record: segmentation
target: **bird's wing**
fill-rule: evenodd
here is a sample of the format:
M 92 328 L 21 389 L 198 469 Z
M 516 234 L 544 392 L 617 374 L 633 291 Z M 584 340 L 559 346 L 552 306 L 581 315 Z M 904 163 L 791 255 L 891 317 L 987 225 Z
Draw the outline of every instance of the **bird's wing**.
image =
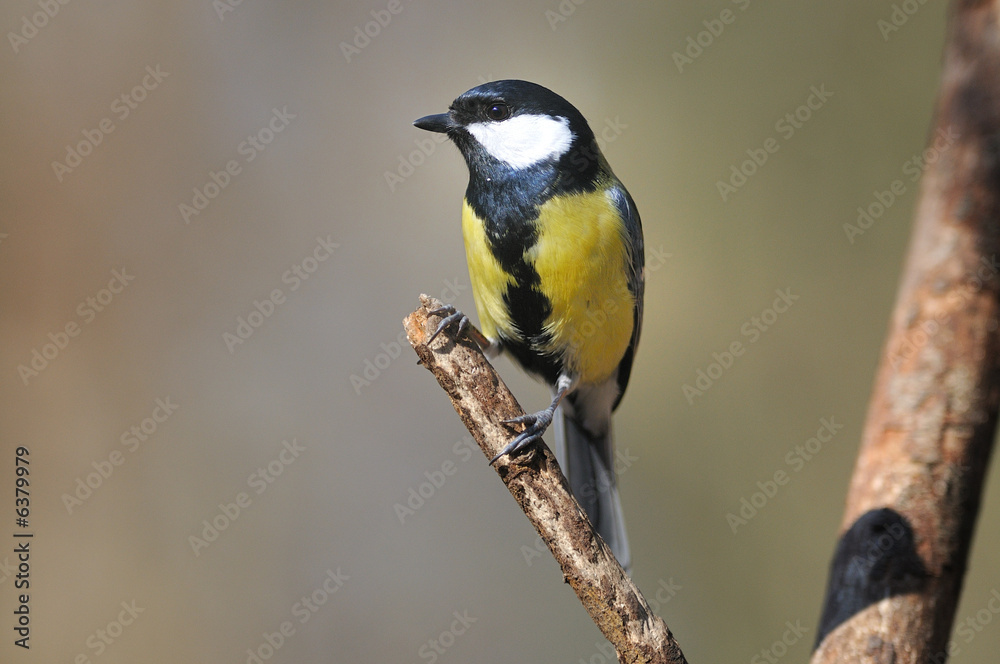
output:
M 630 375 L 634 354 L 639 341 L 643 315 L 643 302 L 645 277 L 644 270 L 644 243 L 640 217 L 634 202 L 628 192 L 620 182 L 615 182 L 608 191 L 614 202 L 623 222 L 628 255 L 628 286 L 635 300 L 634 312 L 634 324 L 630 344 L 620 364 L 617 378 L 619 392 L 613 408 L 617 407 L 626 389 Z

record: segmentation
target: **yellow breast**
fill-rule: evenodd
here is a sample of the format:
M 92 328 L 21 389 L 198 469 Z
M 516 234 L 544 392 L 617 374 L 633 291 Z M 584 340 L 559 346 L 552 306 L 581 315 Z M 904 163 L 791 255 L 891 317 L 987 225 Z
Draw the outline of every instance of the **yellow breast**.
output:
M 513 277 L 504 271 L 490 249 L 483 222 L 477 216 L 467 201 L 463 201 L 462 226 L 471 284 L 480 322 L 480 330 L 491 339 L 496 339 L 502 335 L 511 338 L 516 338 L 520 336 L 515 329 L 503 298 L 508 287 L 514 283 Z
M 584 383 L 600 382 L 610 376 L 616 369 L 630 342 L 634 323 L 633 314 L 634 298 L 628 288 L 627 248 L 622 222 L 612 201 L 602 190 L 594 192 L 553 197 L 542 206 L 537 222 L 540 234 L 538 241 L 526 254 L 541 278 L 541 290 L 551 303 L 552 312 L 545 326 L 552 339 L 550 352 L 562 353 L 566 367 L 576 373 Z
M 540 290 L 550 303 L 551 313 L 543 325 L 551 340 L 545 347 L 536 349 L 541 353 L 561 356 L 565 367 L 584 383 L 598 383 L 613 375 L 630 342 L 634 323 L 633 317 L 634 299 L 628 288 L 626 239 L 614 202 L 601 190 L 594 192 L 553 197 L 542 206 L 537 219 L 538 239 L 524 254 L 525 261 L 532 265 L 540 278 Z M 489 337 L 520 338 L 504 300 L 504 293 L 515 280 L 501 266 L 490 250 L 483 224 L 466 202 L 463 207 L 463 230 L 472 287 L 483 333 Z

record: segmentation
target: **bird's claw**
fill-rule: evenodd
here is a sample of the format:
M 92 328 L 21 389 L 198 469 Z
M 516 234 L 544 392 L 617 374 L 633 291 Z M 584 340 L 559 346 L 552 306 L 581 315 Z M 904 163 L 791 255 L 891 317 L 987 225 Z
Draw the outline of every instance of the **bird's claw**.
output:
M 490 461 L 491 465 L 503 456 L 511 454 L 540 439 L 552 422 L 553 418 L 553 411 L 546 409 L 536 413 L 523 415 L 503 421 L 504 424 L 525 424 L 526 428 L 509 443 L 495 456 Z
M 438 325 L 435 331 L 426 342 L 429 344 L 443 331 L 448 328 L 457 324 L 457 330 L 455 336 L 460 336 L 470 325 L 470 320 L 464 313 L 457 309 L 453 305 L 447 304 L 441 307 L 428 312 L 429 315 L 444 316 Z

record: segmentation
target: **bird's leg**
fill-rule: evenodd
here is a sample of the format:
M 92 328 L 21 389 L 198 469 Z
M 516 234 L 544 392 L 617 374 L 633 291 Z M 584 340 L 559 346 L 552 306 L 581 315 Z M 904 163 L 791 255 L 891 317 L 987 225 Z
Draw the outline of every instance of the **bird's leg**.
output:
M 428 345 L 444 330 L 457 324 L 458 328 L 454 336 L 459 337 L 464 331 L 473 340 L 488 357 L 493 358 L 500 352 L 500 345 L 498 341 L 494 341 L 485 336 L 479 329 L 472 325 L 467 315 L 462 312 L 452 305 L 446 304 L 439 308 L 429 311 L 428 315 L 444 316 L 435 331 L 427 341 Z
M 555 412 L 561 401 L 569 391 L 573 389 L 575 381 L 572 377 L 566 374 L 560 374 L 556 383 L 556 392 L 551 403 L 547 408 L 532 414 L 528 414 L 502 421 L 506 424 L 514 424 L 521 423 L 526 425 L 526 429 L 518 435 L 495 456 L 490 460 L 491 465 L 501 457 L 519 450 L 531 443 L 540 439 L 553 420 Z

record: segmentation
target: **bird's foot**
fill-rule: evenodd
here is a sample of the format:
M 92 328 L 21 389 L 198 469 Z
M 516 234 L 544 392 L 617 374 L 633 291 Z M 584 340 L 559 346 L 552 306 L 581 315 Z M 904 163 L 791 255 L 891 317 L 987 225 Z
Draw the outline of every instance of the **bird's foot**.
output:
M 528 414 L 502 421 L 506 424 L 525 424 L 526 428 L 509 443 L 495 456 L 491 459 L 490 464 L 494 463 L 503 456 L 511 454 L 540 439 L 551 424 L 554 416 L 554 408 L 548 408 L 533 414 Z
M 448 328 L 457 325 L 457 329 L 455 335 L 457 337 L 470 327 L 471 323 L 467 315 L 462 312 L 452 305 L 446 304 L 441 307 L 428 312 L 429 315 L 443 316 L 435 331 L 427 341 L 428 346 L 442 331 Z

